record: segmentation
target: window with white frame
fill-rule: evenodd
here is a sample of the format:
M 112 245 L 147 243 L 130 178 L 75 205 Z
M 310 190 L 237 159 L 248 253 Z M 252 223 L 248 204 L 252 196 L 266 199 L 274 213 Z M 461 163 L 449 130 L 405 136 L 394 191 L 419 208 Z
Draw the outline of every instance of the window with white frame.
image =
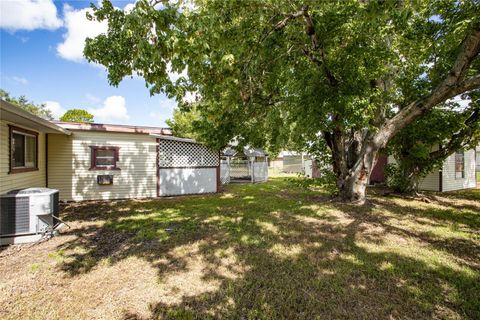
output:
M 26 172 L 27 171 L 38 170 L 37 163 L 38 153 L 38 133 L 21 128 L 10 126 L 10 173 Z

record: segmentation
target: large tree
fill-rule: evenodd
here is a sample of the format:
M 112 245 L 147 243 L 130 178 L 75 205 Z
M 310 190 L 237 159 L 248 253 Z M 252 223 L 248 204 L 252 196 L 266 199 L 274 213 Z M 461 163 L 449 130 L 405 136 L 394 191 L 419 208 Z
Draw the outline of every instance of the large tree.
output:
M 173 116 L 171 119 L 167 119 L 166 123 L 172 130 L 173 135 L 180 137 L 190 138 L 195 139 L 197 138 L 196 132 L 193 126 L 194 126 L 195 122 L 199 119 L 199 114 L 196 110 L 196 106 L 192 105 L 189 110 L 181 110 L 176 107 L 173 111 Z
M 60 117 L 59 121 L 69 122 L 90 123 L 94 121 L 94 116 L 90 113 L 87 111 L 83 109 L 69 109 Z
M 275 0 L 249 1 L 202 0 L 185 2 L 139 0 L 133 9 L 125 12 L 104 1 L 101 7 L 95 7 L 91 19 L 108 21 L 108 32 L 88 41 L 84 52 L 88 60 L 103 64 L 107 69 L 110 83 L 117 86 L 125 76 L 141 75 L 153 94 L 164 92 L 178 100 L 182 109 L 190 107 L 181 99 L 189 92 L 195 92 L 200 99 L 195 106 L 200 115 L 193 125 L 200 139 L 214 147 L 223 147 L 233 138 L 240 142 L 258 146 L 279 146 L 292 142 L 300 146 L 323 139 L 330 149 L 340 195 L 346 201 L 364 201 L 367 182 L 378 152 L 408 124 L 423 116 L 437 105 L 460 94 L 478 89 L 480 85 L 478 54 L 480 49 L 480 9 L 476 1 L 279 1 Z M 181 72 L 186 69 L 188 76 L 172 81 L 171 72 Z

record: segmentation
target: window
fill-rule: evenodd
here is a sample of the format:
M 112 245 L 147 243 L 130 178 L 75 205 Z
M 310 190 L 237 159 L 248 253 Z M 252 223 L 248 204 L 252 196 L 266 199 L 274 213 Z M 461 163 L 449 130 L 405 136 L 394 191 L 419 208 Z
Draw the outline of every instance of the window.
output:
M 91 165 L 90 170 L 120 170 L 117 166 L 117 162 L 119 159 L 119 147 L 107 147 L 91 146 Z
M 38 133 L 24 129 L 12 126 L 10 126 L 10 140 L 9 138 L 10 146 L 10 169 L 9 173 L 17 173 L 38 170 L 37 164 L 38 154 L 38 150 L 37 146 L 38 142 Z
M 464 164 L 464 151 L 457 151 L 455 154 L 455 179 L 461 179 L 465 177 Z

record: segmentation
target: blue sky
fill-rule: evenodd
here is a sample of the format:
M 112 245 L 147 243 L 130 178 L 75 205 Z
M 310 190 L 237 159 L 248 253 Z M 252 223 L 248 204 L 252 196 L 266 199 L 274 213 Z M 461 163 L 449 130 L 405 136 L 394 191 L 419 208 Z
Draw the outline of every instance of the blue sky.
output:
M 87 21 L 84 15 L 91 1 L 69 1 L 29 0 L 22 2 L 15 0 L 1 0 L 0 5 L 0 87 L 14 96 L 24 95 L 29 99 L 37 103 L 46 103 L 56 116 L 71 108 L 85 108 L 95 115 L 95 122 L 157 126 L 165 126 L 165 120 L 171 117 L 176 102 L 162 94 L 151 97 L 142 78 L 125 79 L 118 88 L 109 86 L 104 68 L 86 62 L 82 57 L 83 44 L 85 36 L 98 34 L 104 27 Z M 127 8 L 132 1 L 113 1 L 114 5 L 123 9 Z

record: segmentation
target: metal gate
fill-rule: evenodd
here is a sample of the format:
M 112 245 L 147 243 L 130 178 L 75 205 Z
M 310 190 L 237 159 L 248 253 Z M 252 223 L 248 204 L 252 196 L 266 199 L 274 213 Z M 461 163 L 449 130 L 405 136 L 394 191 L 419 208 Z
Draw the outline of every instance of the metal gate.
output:
M 260 162 L 253 162 L 253 177 L 252 181 L 255 182 L 266 182 L 268 179 L 268 165 L 267 161 L 262 161 Z
M 251 164 L 249 160 L 232 159 L 230 163 L 230 180 L 246 180 L 250 181 L 252 180 L 251 171 Z
M 220 162 L 220 175 L 221 183 L 224 184 L 228 184 L 230 181 L 230 169 L 229 160 L 223 159 Z

